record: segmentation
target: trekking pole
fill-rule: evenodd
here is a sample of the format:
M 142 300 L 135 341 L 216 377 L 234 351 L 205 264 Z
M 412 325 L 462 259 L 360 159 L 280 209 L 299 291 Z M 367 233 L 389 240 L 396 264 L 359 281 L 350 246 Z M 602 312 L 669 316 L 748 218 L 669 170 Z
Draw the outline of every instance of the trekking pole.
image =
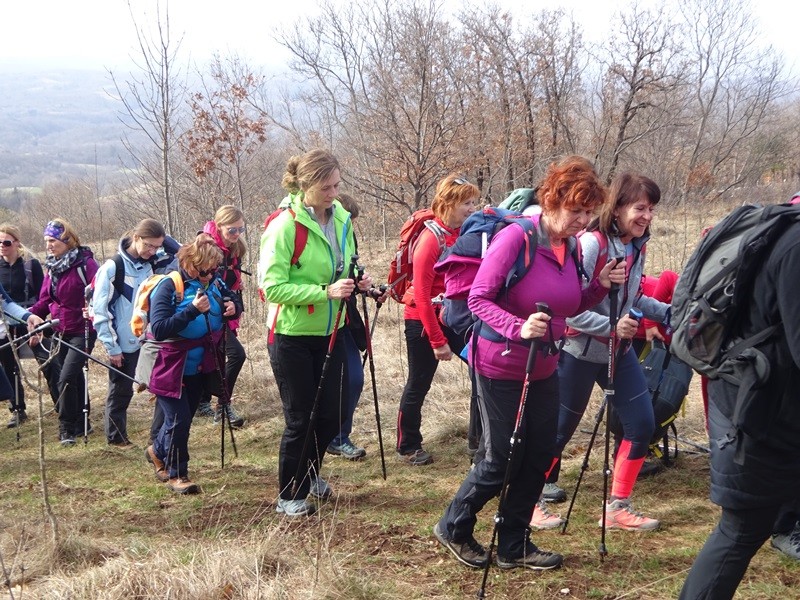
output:
M 238 458 L 238 452 L 232 427 L 228 415 L 227 406 L 229 402 L 225 376 L 220 364 L 219 357 L 213 343 L 212 331 L 208 311 L 203 313 L 206 324 L 209 338 L 211 342 L 211 346 L 210 351 L 213 353 L 215 368 L 220 379 L 220 390 L 217 403 L 221 405 L 222 420 L 221 418 L 221 444 L 220 448 L 221 462 L 221 468 L 224 469 L 224 457 L 225 451 L 224 442 L 225 422 L 227 416 L 230 429 L 231 444 L 234 451 L 234 455 Z M 201 287 L 196 293 L 196 297 L 201 297 L 206 293 Z M 224 340 L 225 333 L 223 329 L 222 335 Z M 224 297 L 223 299 L 223 311 L 224 309 Z
M 364 314 L 364 327 L 366 336 L 366 355 L 369 360 L 369 364 L 373 396 L 381 461 L 383 479 L 387 480 L 385 457 L 382 436 L 381 422 L 376 381 L 374 361 L 372 347 L 372 330 L 370 329 L 369 312 L 366 299 L 368 292 L 361 292 L 363 316 Z M 363 274 L 363 268 L 359 267 L 359 271 L 358 280 Z M 377 303 L 376 312 L 376 319 L 380 307 L 382 303 Z
M 309 423 L 295 477 L 292 483 L 291 494 L 295 496 L 305 469 L 307 471 L 306 465 L 309 448 L 314 431 L 319 406 L 327 373 L 330 367 L 331 358 L 337 336 L 339 325 L 345 306 L 346 298 L 341 298 L 338 309 L 335 317 L 326 355 L 323 362 L 320 378 L 309 418 Z M 354 279 L 358 259 L 358 255 L 352 254 L 347 273 L 346 279 Z
M 110 364 L 103 361 L 92 356 L 78 347 L 68 342 L 64 341 L 63 336 L 58 340 L 57 344 L 62 344 L 84 356 L 86 359 L 98 364 L 105 368 L 122 376 L 136 384 L 141 384 L 145 382 L 139 382 L 139 381 Z M 43 325 L 39 327 L 45 326 Z
M 565 535 L 569 522 L 570 518 L 578 493 L 583 477 L 589 466 L 589 458 L 601 423 L 608 407 L 608 396 L 604 394 L 601 405 L 595 418 L 591 436 L 584 457 L 569 507 L 562 526 L 561 533 Z M 628 315 L 637 320 L 641 320 L 643 315 L 638 308 L 632 307 Z M 617 359 L 621 356 L 628 347 L 622 343 L 617 352 Z M 606 467 L 608 466 L 606 460 Z
M 513 463 L 515 446 L 520 442 L 519 438 L 530 386 L 538 352 L 541 346 L 542 338 L 536 338 L 532 341 L 527 360 L 525 376 L 514 427 L 511 439 L 506 469 L 498 501 L 498 505 L 494 520 L 494 526 L 482 579 L 481 587 L 475 596 L 480 599 L 485 598 L 485 589 L 492 557 L 497 537 L 498 525 L 504 521 L 502 513 L 507 494 Z M 546 303 L 536 303 L 537 312 L 542 312 L 548 315 L 552 314 L 549 307 Z
M 83 408 L 84 424 L 84 433 L 83 440 L 85 446 L 88 442 L 89 410 L 89 385 L 88 376 L 89 370 L 88 366 L 89 362 L 85 357 L 82 369 L 84 380 L 84 404 Z M 86 351 L 85 356 L 88 356 L 90 329 L 89 319 L 84 317 L 84 348 Z M 90 299 L 93 291 L 90 285 L 85 287 L 85 310 L 88 311 Z
M 370 340 L 374 335 L 374 334 L 380 309 L 383 305 L 383 303 L 380 299 L 389 288 L 385 283 L 377 287 L 373 287 L 363 294 L 370 296 L 377 301 L 371 327 L 368 333 Z M 368 357 L 366 350 L 362 356 L 362 369 L 365 367 Z M 366 323 L 367 319 L 365 319 L 365 328 L 368 327 Z M 364 308 L 364 312 L 366 316 L 366 308 Z

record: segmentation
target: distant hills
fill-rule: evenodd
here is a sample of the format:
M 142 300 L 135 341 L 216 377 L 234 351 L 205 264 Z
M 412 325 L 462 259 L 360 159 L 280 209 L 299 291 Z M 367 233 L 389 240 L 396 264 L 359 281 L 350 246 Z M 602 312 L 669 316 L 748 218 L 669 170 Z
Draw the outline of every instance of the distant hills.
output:
M 39 70 L 24 72 L 8 70 L 0 65 L 0 188 L 39 187 L 50 181 L 66 178 L 95 175 L 95 167 L 103 180 L 121 169 L 121 161 L 128 158 L 120 140 L 126 129 L 118 117 L 122 104 L 112 96 L 113 84 L 105 71 L 61 70 Z

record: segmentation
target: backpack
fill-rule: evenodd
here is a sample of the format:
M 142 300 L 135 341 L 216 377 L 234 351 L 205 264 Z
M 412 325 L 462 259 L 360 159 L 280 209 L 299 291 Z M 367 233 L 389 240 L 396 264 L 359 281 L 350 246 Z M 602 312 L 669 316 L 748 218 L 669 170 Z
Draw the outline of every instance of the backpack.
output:
M 410 306 L 413 302 L 413 254 L 420 235 L 426 229 L 432 232 L 438 241 L 441 253 L 446 249 L 445 236 L 447 231 L 434 220 L 435 216 L 430 208 L 416 210 L 404 223 L 400 231 L 400 239 L 394 256 L 391 261 L 387 280 L 390 296 L 396 301 Z
M 498 206 L 498 208 L 506 209 L 515 211 L 522 213 L 526 208 L 539 205 L 537 196 L 538 188 L 519 188 L 512 191 Z
M 775 242 L 790 225 L 800 219 L 800 205 L 776 205 L 764 207 L 745 205 L 736 209 L 714 226 L 700 242 L 678 279 L 672 299 L 671 324 L 673 331 L 671 351 L 696 371 L 713 379 L 728 371 L 733 362 L 745 352 L 768 339 L 778 330 L 779 324 L 764 329 L 746 338 L 741 338 L 741 328 L 753 289 L 753 282 Z
M 119 297 L 124 295 L 128 300 L 133 301 L 133 289 L 129 286 L 125 286 L 125 269 L 124 260 L 121 255 L 116 254 L 109 260 L 114 262 L 115 266 L 115 275 L 112 284 L 113 291 L 108 303 L 110 307 Z M 92 321 L 94 317 L 93 296 L 96 285 L 96 273 L 90 282 L 85 286 L 85 296 L 88 306 L 89 314 Z M 85 284 L 85 272 L 78 271 Z
M 532 265 L 536 254 L 537 236 L 535 224 L 531 219 L 516 211 L 488 206 L 471 214 L 462 225 L 456 242 L 447 250 L 434 267 L 436 272 L 444 276 L 445 290 L 440 319 L 445 325 L 460 335 L 464 337 L 476 320 L 467 306 L 467 300 L 471 287 L 489 243 L 497 232 L 511 224 L 516 224 L 523 228 L 525 242 L 512 268 L 506 276 L 504 287 L 506 291 L 522 279 Z
M 307 227 L 296 220 L 296 214 L 292 208 L 287 207 L 277 209 L 268 215 L 264 222 L 263 231 L 265 231 L 271 222 L 278 216 L 286 210 L 290 213 L 295 225 L 295 235 L 293 253 L 290 262 L 290 266 L 295 266 L 300 269 L 301 265 L 299 259 L 307 243 L 309 233 Z M 262 290 L 259 288 L 258 293 L 262 302 L 266 302 L 266 298 Z
M 133 303 L 133 309 L 130 323 L 132 332 L 135 336 L 142 338 L 147 330 L 149 323 L 150 297 L 151 293 L 162 280 L 169 277 L 174 283 L 177 302 L 182 302 L 184 291 L 184 283 L 179 271 L 172 271 L 167 274 L 155 274 L 151 275 L 141 283 L 137 290 Z

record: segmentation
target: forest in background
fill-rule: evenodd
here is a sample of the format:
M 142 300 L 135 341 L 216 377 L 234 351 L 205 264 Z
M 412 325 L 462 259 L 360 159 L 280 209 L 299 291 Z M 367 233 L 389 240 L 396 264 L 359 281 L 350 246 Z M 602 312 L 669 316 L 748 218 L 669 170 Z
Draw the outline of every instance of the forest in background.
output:
M 41 225 L 57 213 L 78 224 L 86 240 L 112 238 L 145 215 L 161 219 L 176 238 L 185 239 L 222 204 L 236 204 L 257 224 L 285 195 L 279 184 L 288 156 L 317 147 L 329 148 L 341 159 L 345 190 L 358 198 L 367 217 L 361 225 L 361 236 L 391 241 L 408 213 L 429 203 L 437 180 L 455 171 L 478 183 L 485 201 L 497 203 L 516 187 L 533 187 L 553 159 L 572 152 L 591 158 L 605 180 L 623 170 L 641 170 L 660 184 L 666 205 L 699 207 L 710 201 L 780 201 L 800 186 L 797 78 L 760 34 L 746 0 L 681 0 L 646 10 L 635 3 L 609 19 L 607 38 L 599 44 L 588 43 L 573 17 L 559 10 L 513 15 L 494 5 L 471 2 L 447 12 L 440 2 L 375 0 L 347 7 L 323 0 L 318 17 L 299 17 L 293 26 L 271 33 L 293 56 L 281 74 L 263 72 L 234 55 L 220 56 L 201 68 L 191 66 L 171 29 L 167 4 L 155 22 L 138 22 L 137 71 L 106 73 L 107 95 L 125 126 L 114 176 L 110 175 L 107 139 L 100 139 L 75 153 L 84 175 L 65 168 L 35 193 L 19 189 L 5 190 L 2 198 L 28 233 L 38 238 Z M 40 109 L 33 105 L 28 116 L 33 127 Z M 258 234 L 248 237 L 255 250 Z

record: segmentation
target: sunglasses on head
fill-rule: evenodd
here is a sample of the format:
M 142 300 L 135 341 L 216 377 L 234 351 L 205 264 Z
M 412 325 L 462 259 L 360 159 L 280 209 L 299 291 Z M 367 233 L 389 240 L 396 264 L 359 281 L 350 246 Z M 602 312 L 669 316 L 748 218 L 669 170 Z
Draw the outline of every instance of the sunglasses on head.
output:
M 14 241 L 12 240 L 2 240 L 2 242 L 0 242 L 5 247 L 10 247 L 13 245 Z
M 465 178 L 461 177 L 458 177 L 453 180 L 454 183 L 458 185 L 464 185 L 468 184 L 468 182 Z
M 229 227 L 228 226 L 227 231 L 229 235 L 233 235 L 237 233 L 242 234 L 245 232 L 246 228 L 245 226 L 240 226 L 242 227 Z

